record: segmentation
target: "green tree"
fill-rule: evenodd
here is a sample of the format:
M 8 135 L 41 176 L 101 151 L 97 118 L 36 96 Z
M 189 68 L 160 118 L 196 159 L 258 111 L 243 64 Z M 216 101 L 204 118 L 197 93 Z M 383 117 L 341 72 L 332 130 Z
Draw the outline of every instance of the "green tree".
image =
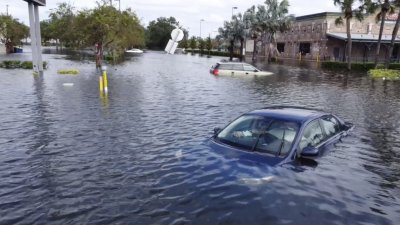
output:
M 67 3 L 58 3 L 56 8 L 50 10 L 49 18 L 50 17 L 49 25 L 47 28 L 47 30 L 60 45 L 61 49 L 63 45 L 70 45 L 76 38 L 74 35 L 76 31 L 73 29 L 74 27 L 73 25 L 75 17 L 74 12 L 74 8 L 71 4 Z
M 184 48 L 185 49 L 189 47 L 189 41 L 188 39 L 189 35 L 187 30 L 186 29 L 182 29 L 182 30 L 184 34 L 184 36 L 182 40 L 178 43 L 178 47 L 180 48 Z
M 234 59 L 233 58 L 235 42 L 240 41 L 240 60 L 242 60 L 243 50 L 243 45 L 247 30 L 245 27 L 245 23 L 244 23 L 242 15 L 240 13 L 237 15 L 233 16 L 231 21 L 225 21 L 224 23 L 224 27 L 218 29 L 219 35 L 225 39 L 223 40 L 225 40 L 229 41 L 230 45 L 229 49 L 230 53 L 230 60 Z
M 378 58 L 379 60 L 381 42 L 384 26 L 387 14 L 393 14 L 394 12 L 394 7 L 390 4 L 389 0 L 378 0 L 377 5 L 380 9 L 380 12 L 377 14 L 376 19 L 377 23 L 379 21 L 381 22 L 380 27 L 379 34 L 376 51 L 374 63 L 374 67 L 376 68 L 378 64 Z M 372 10 L 375 11 L 375 9 L 374 5 L 372 6 Z
M 347 65 L 348 70 L 351 70 L 351 63 L 352 43 L 350 27 L 350 23 L 354 15 L 359 21 L 362 21 L 364 17 L 365 10 L 373 3 L 369 0 L 359 0 L 360 6 L 356 8 L 354 8 L 356 3 L 356 0 L 334 0 L 334 4 L 335 6 L 339 6 L 341 11 L 342 11 L 343 15 L 335 20 L 335 24 L 340 25 L 338 24 L 343 24 L 343 16 L 346 21 L 347 43 L 347 59 L 348 67 Z
M 206 41 L 206 45 L 205 43 L 206 46 L 205 46 L 207 50 L 209 55 L 210 55 L 210 52 L 213 46 L 213 44 L 211 38 L 212 37 L 208 37 Z
M 193 35 L 192 38 L 190 40 L 190 48 L 193 50 L 197 48 L 197 42 L 195 37 Z
M 397 18 L 394 29 L 393 30 L 392 34 L 392 38 L 391 40 L 389 49 L 385 65 L 386 70 L 389 66 L 390 62 L 393 52 L 393 51 L 395 40 L 397 36 L 400 25 L 400 0 L 396 0 L 392 2 L 397 9 L 398 7 L 398 13 Z
M 155 20 L 150 22 L 147 28 L 146 35 L 146 44 L 148 48 L 152 49 L 161 50 L 165 48 L 168 42 L 171 37 L 171 33 L 173 29 L 179 27 L 179 22 L 173 17 L 166 18 L 164 17 L 160 17 Z
M 200 54 L 203 54 L 203 52 L 205 48 L 205 42 L 200 36 L 198 39 L 198 46 L 200 50 Z
M 13 52 L 13 48 L 14 46 L 22 44 L 21 40 L 27 38 L 29 35 L 29 29 L 28 27 L 11 16 L 2 14 L 1 16 L 0 14 L 0 41 L 5 44 L 7 53 L 11 53 Z
M 276 47 L 275 38 L 275 34 L 279 31 L 283 32 L 289 29 L 293 20 L 294 20 L 294 16 L 288 14 L 288 10 L 289 4 L 288 0 L 266 0 L 263 5 L 259 5 L 255 13 L 253 23 L 250 27 L 257 31 L 261 32 L 261 39 L 263 55 L 265 55 L 265 50 L 267 50 L 268 60 L 277 52 Z M 266 44 L 268 46 L 266 49 Z

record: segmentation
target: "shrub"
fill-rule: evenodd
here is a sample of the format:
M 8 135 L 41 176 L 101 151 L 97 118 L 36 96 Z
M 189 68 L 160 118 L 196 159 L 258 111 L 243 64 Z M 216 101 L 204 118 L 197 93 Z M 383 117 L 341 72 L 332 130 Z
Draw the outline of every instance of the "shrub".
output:
M 0 68 L 13 69 L 19 68 L 26 69 L 33 69 L 33 65 L 32 61 L 22 61 L 24 62 L 18 61 L 14 61 L 8 60 L 10 61 L 5 60 L 7 61 L 0 62 Z M 43 64 L 43 68 L 46 69 L 48 64 L 48 63 L 44 61 Z
M 80 73 L 79 70 L 58 70 L 58 72 L 57 70 L 58 74 L 71 74 L 75 75 Z
M 368 73 L 370 77 L 375 78 L 382 78 L 390 80 L 399 80 L 400 78 L 400 70 L 384 69 L 372 69 L 371 71 L 370 69 Z
M 324 69 L 339 71 L 347 70 L 347 62 L 335 62 L 328 61 L 324 62 L 321 62 L 321 67 Z M 354 71 L 367 71 L 374 68 L 374 63 L 352 63 L 351 66 L 351 70 Z

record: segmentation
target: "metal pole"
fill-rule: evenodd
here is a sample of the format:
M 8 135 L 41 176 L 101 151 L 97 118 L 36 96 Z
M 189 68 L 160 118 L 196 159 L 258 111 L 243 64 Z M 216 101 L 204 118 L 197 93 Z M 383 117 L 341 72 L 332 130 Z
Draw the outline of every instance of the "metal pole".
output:
M 6 8 L 6 15 L 8 16 L 9 15 L 8 10 L 9 5 L 7 3 Z
M 38 56 L 37 60 L 39 72 L 43 72 L 43 61 L 42 57 L 41 40 L 40 22 L 39 13 L 39 7 L 38 5 L 34 5 L 35 20 L 36 38 L 37 56 Z
M 36 45 L 37 45 L 36 37 L 36 33 L 34 15 L 34 10 L 33 8 L 34 6 L 32 2 L 28 2 L 29 17 L 30 23 L 30 32 L 31 40 L 32 58 L 33 70 L 38 73 L 37 56 L 38 56 L 37 49 Z
M 235 7 L 232 7 L 232 17 L 230 18 L 233 18 L 233 13 L 234 9 L 237 9 L 236 5 Z
M 202 37 L 201 32 L 201 24 L 204 20 L 205 19 L 201 19 L 200 22 L 200 39 Z

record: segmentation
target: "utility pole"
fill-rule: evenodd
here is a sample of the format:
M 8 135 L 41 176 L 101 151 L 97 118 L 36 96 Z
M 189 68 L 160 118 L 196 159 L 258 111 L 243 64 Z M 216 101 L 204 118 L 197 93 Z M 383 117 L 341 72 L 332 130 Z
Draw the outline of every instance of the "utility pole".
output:
M 117 1 L 119 2 L 119 10 L 121 13 L 121 0 L 114 0 Z
M 9 15 L 8 10 L 9 5 L 7 3 L 6 8 L 6 15 L 8 16 Z

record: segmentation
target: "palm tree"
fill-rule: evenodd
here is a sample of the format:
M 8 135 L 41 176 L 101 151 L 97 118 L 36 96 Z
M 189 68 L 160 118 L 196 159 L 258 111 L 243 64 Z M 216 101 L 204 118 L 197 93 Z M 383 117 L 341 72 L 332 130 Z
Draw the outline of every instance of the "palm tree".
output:
M 394 7 L 390 4 L 389 0 L 384 0 L 382 3 L 382 0 L 378 0 L 377 4 L 378 3 L 380 7 L 380 11 L 377 15 L 376 17 L 376 21 L 381 21 L 380 29 L 379 33 L 379 37 L 378 39 L 376 53 L 375 57 L 374 66 L 376 68 L 378 64 L 378 61 L 380 53 L 380 48 L 383 30 L 386 18 L 387 13 L 392 14 L 394 13 Z M 371 10 L 375 11 L 374 9 Z
M 253 48 L 252 61 L 255 61 L 256 55 L 257 36 L 258 38 L 260 35 L 260 31 L 257 23 L 256 16 L 256 9 L 254 5 L 253 6 L 246 10 L 246 11 L 243 16 L 243 18 L 245 25 L 246 29 L 248 29 L 247 36 L 253 39 Z
M 230 60 L 232 60 L 234 47 L 236 41 L 240 41 L 241 48 L 240 51 L 240 59 L 242 62 L 243 50 L 243 46 L 246 35 L 245 23 L 244 23 L 242 14 L 239 13 L 238 15 L 233 15 L 232 20 L 230 21 L 225 21 L 224 23 L 224 27 L 218 29 L 219 34 L 226 40 L 229 40 L 230 44 Z
M 339 6 L 341 10 L 344 15 L 343 16 L 346 20 L 347 43 L 347 57 L 348 67 L 347 65 L 348 70 L 351 70 L 351 61 L 352 43 L 350 27 L 350 22 L 352 19 L 354 14 L 354 16 L 360 21 L 364 20 L 363 19 L 363 14 L 366 8 L 372 4 L 370 0 L 359 0 L 357 1 L 361 4 L 357 9 L 353 9 L 353 7 L 356 3 L 356 0 L 333 0 L 335 6 Z M 335 25 L 343 24 L 343 19 L 344 18 L 340 17 L 335 20 Z
M 389 66 L 391 58 L 393 53 L 394 44 L 400 25 L 400 9 L 397 16 L 397 18 L 396 23 L 392 33 L 392 37 L 389 49 L 387 58 L 386 59 L 385 68 L 387 69 Z M 395 7 L 400 8 L 400 0 L 394 0 L 393 3 Z
M 271 60 L 271 52 L 275 52 L 276 48 L 274 48 L 275 44 L 275 34 L 279 31 L 283 32 L 286 30 L 288 30 L 291 24 L 294 19 L 294 15 L 288 15 L 288 10 L 289 4 L 288 0 L 265 0 L 265 5 L 258 5 L 256 12 L 254 6 L 247 11 L 250 16 L 249 17 L 253 19 L 252 25 L 253 29 L 253 34 L 261 33 L 262 49 L 265 51 L 265 46 L 268 43 L 268 60 Z M 264 51 L 263 54 L 265 55 Z

